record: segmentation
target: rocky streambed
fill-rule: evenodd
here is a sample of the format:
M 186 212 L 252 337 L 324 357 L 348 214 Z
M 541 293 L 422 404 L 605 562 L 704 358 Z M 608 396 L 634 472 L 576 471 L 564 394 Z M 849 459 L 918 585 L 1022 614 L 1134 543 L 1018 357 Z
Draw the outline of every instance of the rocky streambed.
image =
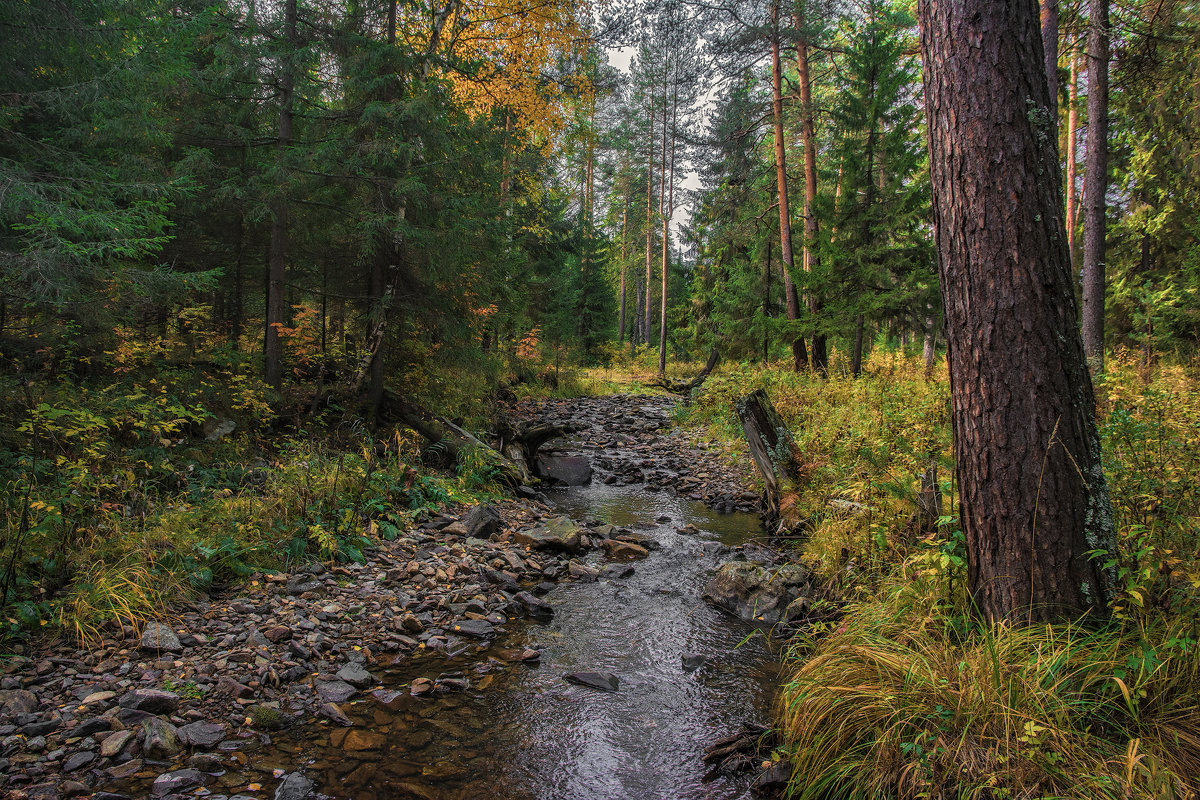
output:
M 114 636 L 89 649 L 53 648 L 36 657 L 8 659 L 0 683 L 0 790 L 10 797 L 318 797 L 390 798 L 661 797 L 731 798 L 748 796 L 751 777 L 712 770 L 700 759 L 705 746 L 747 723 L 766 721 L 776 679 L 774 657 L 754 628 L 702 601 L 701 595 L 761 624 L 785 624 L 801 614 L 802 573 L 777 580 L 771 552 L 759 545 L 754 493 L 732 468 L 668 430 L 669 400 L 644 397 L 605 397 L 529 405 L 523 414 L 584 425 L 562 451 L 546 453 L 545 472 L 589 485 L 527 492 L 523 499 L 447 513 L 370 552 L 366 565 L 312 566 L 296 573 L 258 576 L 232 596 L 193 603 L 135 638 Z M 766 564 L 727 564 L 750 557 Z

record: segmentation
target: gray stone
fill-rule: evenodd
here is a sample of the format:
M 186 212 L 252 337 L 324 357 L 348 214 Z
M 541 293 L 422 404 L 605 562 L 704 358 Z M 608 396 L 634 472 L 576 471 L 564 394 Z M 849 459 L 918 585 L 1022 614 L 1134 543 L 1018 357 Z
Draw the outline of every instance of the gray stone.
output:
M 179 792 L 183 790 L 202 785 L 204 778 L 202 773 L 194 769 L 182 769 L 161 774 L 155 780 L 151 789 L 151 795 L 158 797 Z
M 495 629 L 492 624 L 484 620 L 467 619 L 455 624 L 451 628 L 452 632 L 479 638 L 485 638 L 495 636 Z
M 170 627 L 158 622 L 148 622 L 143 629 L 139 645 L 142 650 L 153 652 L 181 652 L 183 648 L 178 636 Z
M 352 726 L 353 722 L 338 706 L 332 703 L 325 703 L 318 709 L 318 715 L 326 718 L 340 725 L 347 726 Z
M 799 565 L 786 565 L 775 567 L 744 561 L 733 561 L 723 565 L 708 583 L 703 594 L 705 600 L 749 622 L 772 625 L 784 619 L 786 610 L 793 601 L 810 591 L 809 572 Z
M 322 588 L 321 582 L 314 580 L 308 575 L 295 575 L 288 579 L 286 586 L 287 593 L 293 595 L 297 595 L 312 591 L 316 591 Z
M 336 674 L 337 678 L 358 689 L 363 689 L 378 683 L 377 679 L 358 662 L 354 662 L 344 665 Z
M 513 599 L 523 607 L 531 617 L 536 619 L 547 620 L 553 617 L 554 609 L 547 602 L 535 596 L 528 592 L 523 591 L 517 593 Z
M 494 506 L 483 504 L 479 504 L 472 507 L 460 521 L 468 536 L 480 539 L 486 539 L 499 530 L 501 523 L 501 516 Z
M 566 456 L 542 455 L 537 458 L 536 471 L 539 477 L 561 484 L 571 486 L 582 486 L 587 485 L 592 481 L 593 472 L 590 460 L 585 456 Z
M 563 677 L 567 682 L 592 688 L 607 692 L 617 692 L 619 688 L 619 679 L 613 673 L 584 671 L 585 672 L 566 673 Z
M 142 722 L 143 738 L 143 752 L 147 758 L 156 759 L 169 759 L 177 754 L 180 749 L 178 732 L 174 725 L 158 717 L 151 717 Z
M 681 660 L 684 672 L 692 672 L 705 664 L 707 659 L 704 655 L 687 653 L 683 653 Z
M 315 687 L 318 695 L 323 702 L 334 703 L 341 703 L 347 701 L 357 693 L 357 689 L 345 682 L 340 680 L 333 681 L 317 681 Z
M 134 731 L 127 729 L 113 733 L 103 740 L 100 747 L 100 756 L 110 758 L 118 756 L 134 736 Z
M 180 701 L 179 696 L 173 693 L 161 690 L 148 688 L 140 688 L 127 692 L 118 703 L 122 708 L 154 714 L 168 714 L 173 712 L 178 708 Z
M 532 549 L 556 552 L 576 553 L 581 550 L 581 536 L 583 529 L 567 517 L 550 518 L 543 526 L 524 531 L 517 531 L 512 535 L 517 543 L 529 545 Z
M 274 795 L 274 800 L 304 800 L 311 796 L 315 785 L 313 781 L 297 773 L 291 773 L 284 776 Z
M 224 739 L 226 734 L 226 727 L 222 724 L 204 721 L 198 721 L 183 726 L 178 729 L 179 740 L 184 744 L 192 747 L 211 748 Z
M 96 755 L 88 751 L 81 751 L 72 755 L 65 760 L 63 767 L 63 772 L 73 772 L 90 764 L 96 759 Z
M 22 689 L 0 690 L 0 712 L 10 716 L 23 713 L 33 713 L 38 709 L 38 703 L 36 697 L 32 692 Z

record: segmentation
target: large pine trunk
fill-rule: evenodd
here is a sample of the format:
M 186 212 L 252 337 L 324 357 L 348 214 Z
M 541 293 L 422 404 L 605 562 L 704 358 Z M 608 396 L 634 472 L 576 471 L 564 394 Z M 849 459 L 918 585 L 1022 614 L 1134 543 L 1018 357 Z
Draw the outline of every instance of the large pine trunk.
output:
M 1085 362 L 1065 238 L 1056 140 L 1047 114 L 1049 106 L 1036 0 L 997 3 L 980 0 L 924 0 L 921 5 L 921 40 L 939 268 L 946 316 L 956 460 L 961 494 L 960 514 L 967 545 L 969 580 L 976 608 L 986 619 L 1026 621 L 1105 613 L 1112 578 L 1101 566 L 1115 549 L 1112 514 L 1101 464 L 1092 385 Z

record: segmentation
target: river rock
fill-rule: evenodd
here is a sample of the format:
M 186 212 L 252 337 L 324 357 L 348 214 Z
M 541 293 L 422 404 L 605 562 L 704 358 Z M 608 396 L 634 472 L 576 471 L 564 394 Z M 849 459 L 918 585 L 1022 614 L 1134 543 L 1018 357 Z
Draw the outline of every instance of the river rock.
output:
M 80 769 L 92 763 L 96 757 L 94 753 L 87 751 L 81 751 L 75 753 L 67 758 L 63 764 L 63 771 L 69 773 Z
M 142 722 L 143 732 L 143 752 L 147 758 L 156 759 L 169 759 L 178 753 L 180 749 L 178 732 L 174 725 L 158 717 L 151 717 Z
M 364 668 L 363 664 L 356 662 L 351 662 L 342 667 L 336 674 L 337 678 L 346 683 L 358 689 L 363 689 L 378 682 L 374 676 Z M 343 702 L 341 701 L 331 701 L 334 702 Z
M 340 680 L 333 681 L 316 681 L 316 688 L 317 693 L 323 702 L 340 703 L 347 701 L 357 693 L 356 689 L 348 683 Z
M 704 655 L 689 653 L 684 653 L 681 658 L 682 667 L 685 672 L 693 672 L 706 663 L 707 659 Z
M 192 747 L 211 748 L 224 739 L 226 732 L 226 727 L 222 724 L 204 721 L 197 721 L 178 728 L 179 740 L 185 744 Z
M 177 793 L 190 788 L 202 785 L 204 778 L 202 773 L 194 769 L 181 769 L 161 774 L 155 780 L 151 789 L 151 794 L 157 797 Z
M 612 558 L 632 560 L 645 558 L 649 555 L 649 551 L 644 547 L 638 544 L 611 539 L 606 539 L 601 544 Z
M 332 703 L 323 703 L 318 710 L 318 715 L 326 718 L 340 725 L 348 727 L 354 725 L 353 720 L 348 717 L 338 706 Z
M 708 583 L 703 594 L 705 600 L 751 623 L 775 624 L 784 619 L 785 611 L 792 602 L 810 590 L 809 573 L 804 567 L 797 565 L 784 565 L 776 568 L 745 561 L 732 561 L 723 565 Z
M 170 714 L 178 708 L 180 701 L 179 696 L 173 693 L 161 690 L 149 688 L 140 688 L 127 692 L 118 703 L 122 708 L 154 714 Z
M 499 513 L 494 506 L 486 504 L 479 504 L 472 507 L 463 517 L 460 521 L 466 532 L 466 536 L 480 539 L 485 539 L 498 532 L 502 521 Z
M 453 625 L 451 629 L 453 632 L 478 638 L 487 638 L 495 635 L 495 629 L 493 625 L 485 620 L 467 619 Z
M 139 647 L 143 650 L 155 653 L 168 652 L 180 652 L 183 648 L 179 638 L 170 627 L 161 623 L 151 621 L 144 626 L 139 644 Z
M 584 486 L 591 482 L 593 474 L 591 462 L 587 457 L 578 455 L 571 456 L 542 455 L 537 458 L 536 471 L 539 477 L 561 484 L 569 486 Z
M 567 682 L 592 688 L 607 692 L 617 692 L 619 688 L 619 680 L 617 676 L 611 673 L 586 671 L 584 672 L 566 673 L 563 677 Z
M 550 604 L 528 592 L 523 591 L 515 594 L 513 599 L 522 606 L 531 617 L 541 620 L 547 620 L 553 617 L 554 609 Z
M 112 758 L 120 754 L 134 736 L 134 731 L 127 729 L 112 733 L 111 735 L 104 739 L 100 746 L 100 756 L 108 758 Z
M 312 795 L 315 785 L 313 781 L 297 773 L 290 773 L 285 775 L 274 793 L 274 800 L 304 800 Z
M 7 715 L 14 715 L 35 712 L 39 706 L 35 695 L 30 691 L 22 689 L 0 690 L 0 711 Z
M 578 553 L 581 549 L 581 536 L 584 530 L 569 518 L 560 516 L 548 520 L 544 525 L 529 530 L 514 532 L 513 537 L 516 542 L 528 545 L 534 549 L 555 552 Z

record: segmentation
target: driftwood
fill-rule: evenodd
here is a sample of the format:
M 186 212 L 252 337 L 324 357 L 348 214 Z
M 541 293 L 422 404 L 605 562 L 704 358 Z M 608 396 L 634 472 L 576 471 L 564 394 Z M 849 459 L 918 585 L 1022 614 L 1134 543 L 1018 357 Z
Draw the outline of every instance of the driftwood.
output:
M 713 347 L 706 364 L 702 371 L 690 381 L 684 382 L 667 382 L 665 377 L 658 381 L 649 384 L 647 386 L 663 388 L 675 394 L 686 395 L 703 384 L 706 379 L 716 366 L 719 360 L 719 351 Z
M 796 507 L 797 495 L 796 481 L 800 472 L 801 459 L 793 438 L 764 391 L 760 389 L 738 401 L 737 410 L 752 458 L 765 482 L 768 515 L 778 521 L 778 532 L 794 529 L 800 524 Z

